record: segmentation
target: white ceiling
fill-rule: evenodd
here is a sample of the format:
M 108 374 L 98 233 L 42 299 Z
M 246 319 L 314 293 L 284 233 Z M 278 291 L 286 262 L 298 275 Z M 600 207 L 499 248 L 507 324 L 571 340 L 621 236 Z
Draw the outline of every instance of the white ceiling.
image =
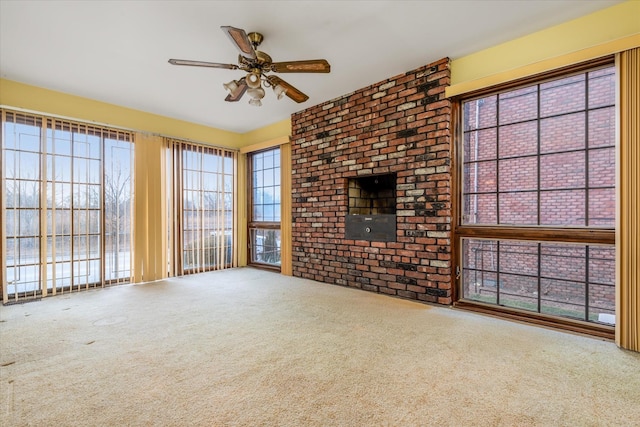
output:
M 616 0 L 530 0 L 332 1 L 56 1 L 22 1 L 0 0 L 0 74 L 3 78 L 235 132 L 246 132 L 288 118 L 290 114 L 448 56 L 453 59 L 590 13 L 621 2 Z M 247 95 L 237 103 L 226 103 L 222 83 L 241 77 L 243 71 L 169 65 L 167 59 L 174 58 L 236 64 L 238 52 L 221 29 L 222 24 L 262 33 L 265 38 L 259 49 L 271 55 L 275 62 L 324 58 L 331 64 L 331 74 L 279 74 L 288 82 L 310 96 L 308 102 L 297 104 L 286 97 L 279 101 L 268 91 L 261 107 L 249 106 Z

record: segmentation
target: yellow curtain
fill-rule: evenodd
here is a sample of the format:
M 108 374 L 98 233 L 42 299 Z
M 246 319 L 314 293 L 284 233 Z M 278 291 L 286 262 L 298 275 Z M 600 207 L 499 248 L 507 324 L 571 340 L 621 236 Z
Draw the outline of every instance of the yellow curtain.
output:
M 640 48 L 635 48 L 617 54 L 617 62 L 619 70 L 620 91 L 619 106 L 619 134 L 620 138 L 618 187 L 619 191 L 618 206 L 616 273 L 617 291 L 616 296 L 617 312 L 616 343 L 621 347 L 640 352 L 640 177 Z
M 134 241 L 135 245 L 134 260 L 134 283 L 158 280 L 167 277 L 167 258 L 166 207 L 163 202 L 166 189 L 164 178 L 163 161 L 163 139 L 159 136 L 137 133 L 135 139 L 136 148 L 135 155 L 135 208 Z

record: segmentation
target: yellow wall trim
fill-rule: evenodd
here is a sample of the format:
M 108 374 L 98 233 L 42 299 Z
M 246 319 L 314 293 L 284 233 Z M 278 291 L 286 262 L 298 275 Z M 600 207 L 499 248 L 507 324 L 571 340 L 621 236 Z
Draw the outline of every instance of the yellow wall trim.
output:
M 249 145 L 272 140 L 282 137 L 288 137 L 291 132 L 291 121 L 290 117 L 286 119 L 243 134 L 242 133 L 243 142 L 243 146 Z
M 517 39 L 459 58 L 454 58 L 451 62 L 451 87 L 447 92 L 448 97 L 506 81 L 505 78 L 514 79 L 550 70 L 543 68 L 570 65 L 572 63 L 557 61 L 568 55 L 579 55 L 568 59 L 577 62 L 622 51 L 638 45 L 637 38 L 640 34 L 640 1 L 631 0 L 611 7 Z M 533 69 L 523 69 L 533 65 Z M 590 53 L 588 48 L 595 48 Z M 505 72 L 504 76 L 496 77 Z M 464 83 L 468 86 L 458 86 Z
M 270 148 L 289 143 L 289 135 L 286 136 L 282 136 L 274 139 L 261 142 L 246 146 L 243 146 L 240 150 L 241 154 L 259 151 Z
M 609 55 L 640 46 L 640 34 L 638 34 L 613 41 L 542 61 L 499 73 L 475 80 L 460 83 L 446 88 L 446 96 L 450 97 L 497 85 L 522 78 L 587 61 Z
M 0 104 L 8 108 L 21 109 L 49 115 L 55 115 L 74 120 L 80 120 L 102 125 L 177 138 L 184 139 L 231 148 L 238 148 L 243 145 L 244 139 L 242 134 L 235 133 L 201 125 L 102 102 L 4 79 L 0 79 Z

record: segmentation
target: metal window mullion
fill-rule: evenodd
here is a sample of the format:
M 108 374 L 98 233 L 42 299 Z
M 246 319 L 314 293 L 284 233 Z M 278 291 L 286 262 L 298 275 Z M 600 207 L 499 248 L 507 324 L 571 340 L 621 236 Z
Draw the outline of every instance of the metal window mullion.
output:
M 538 257 L 537 255 L 538 260 L 537 271 L 537 312 L 541 314 L 541 299 L 542 291 L 541 293 L 542 270 L 541 266 L 542 262 L 542 243 L 538 241 L 537 247 Z
M 500 278 L 501 274 L 500 257 L 501 259 L 500 252 L 500 240 L 496 240 L 496 304 L 500 306 Z
M 589 283 L 590 277 L 589 273 L 590 261 L 590 245 L 585 245 L 585 321 L 589 321 L 589 298 L 590 288 Z
M 500 163 L 500 156 L 499 152 L 500 148 L 500 103 L 501 99 L 498 94 L 496 97 L 496 186 L 495 190 L 496 194 L 496 225 L 500 225 L 500 175 L 499 171 Z
M 584 143 L 585 149 L 584 148 L 585 156 L 585 168 L 584 166 L 585 174 L 585 226 L 588 227 L 590 223 L 589 206 L 589 159 L 590 150 L 589 149 L 589 108 L 588 110 L 589 102 L 589 84 L 588 73 L 585 73 L 585 95 L 584 99 L 585 103 L 585 119 L 585 139 Z
M 588 72 L 584 74 L 584 88 L 585 94 L 584 98 L 585 106 L 584 119 L 585 125 L 584 138 L 585 156 L 584 154 L 585 162 L 585 178 L 585 227 L 589 227 L 590 222 L 589 203 L 590 205 L 589 192 L 589 181 L 590 177 L 589 172 L 589 156 L 590 152 L 589 147 L 589 74 Z M 589 245 L 585 245 L 585 321 L 589 321 Z
M 540 226 L 541 224 L 541 156 L 541 93 L 540 84 L 536 85 L 537 91 L 537 135 L 536 139 L 537 143 L 537 158 L 536 162 L 537 166 L 537 180 L 536 178 L 537 186 L 537 225 Z M 540 309 L 540 304 L 538 304 L 538 309 Z

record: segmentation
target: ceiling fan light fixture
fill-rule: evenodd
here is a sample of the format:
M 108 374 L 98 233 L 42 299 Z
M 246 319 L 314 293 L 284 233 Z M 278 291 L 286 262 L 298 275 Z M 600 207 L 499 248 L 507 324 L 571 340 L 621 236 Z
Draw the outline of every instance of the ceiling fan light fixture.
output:
M 282 99 L 285 95 L 287 91 L 287 89 L 282 86 L 283 85 L 278 84 L 273 87 L 273 90 L 278 100 Z
M 261 84 L 261 74 L 259 70 L 255 70 L 249 73 L 248 73 L 245 79 L 248 87 L 253 89 L 260 88 Z
M 263 88 L 259 87 L 257 88 L 251 88 L 247 90 L 247 93 L 254 99 L 261 99 L 265 96 L 265 92 Z
M 227 83 L 223 83 L 223 87 L 231 94 L 238 88 L 239 82 L 235 80 L 233 80 Z
M 248 88 L 247 92 L 251 98 L 249 101 L 249 104 L 255 106 L 261 106 L 262 104 L 260 100 L 265 96 L 265 92 L 263 88 L 261 87 L 257 87 L 259 88 Z

